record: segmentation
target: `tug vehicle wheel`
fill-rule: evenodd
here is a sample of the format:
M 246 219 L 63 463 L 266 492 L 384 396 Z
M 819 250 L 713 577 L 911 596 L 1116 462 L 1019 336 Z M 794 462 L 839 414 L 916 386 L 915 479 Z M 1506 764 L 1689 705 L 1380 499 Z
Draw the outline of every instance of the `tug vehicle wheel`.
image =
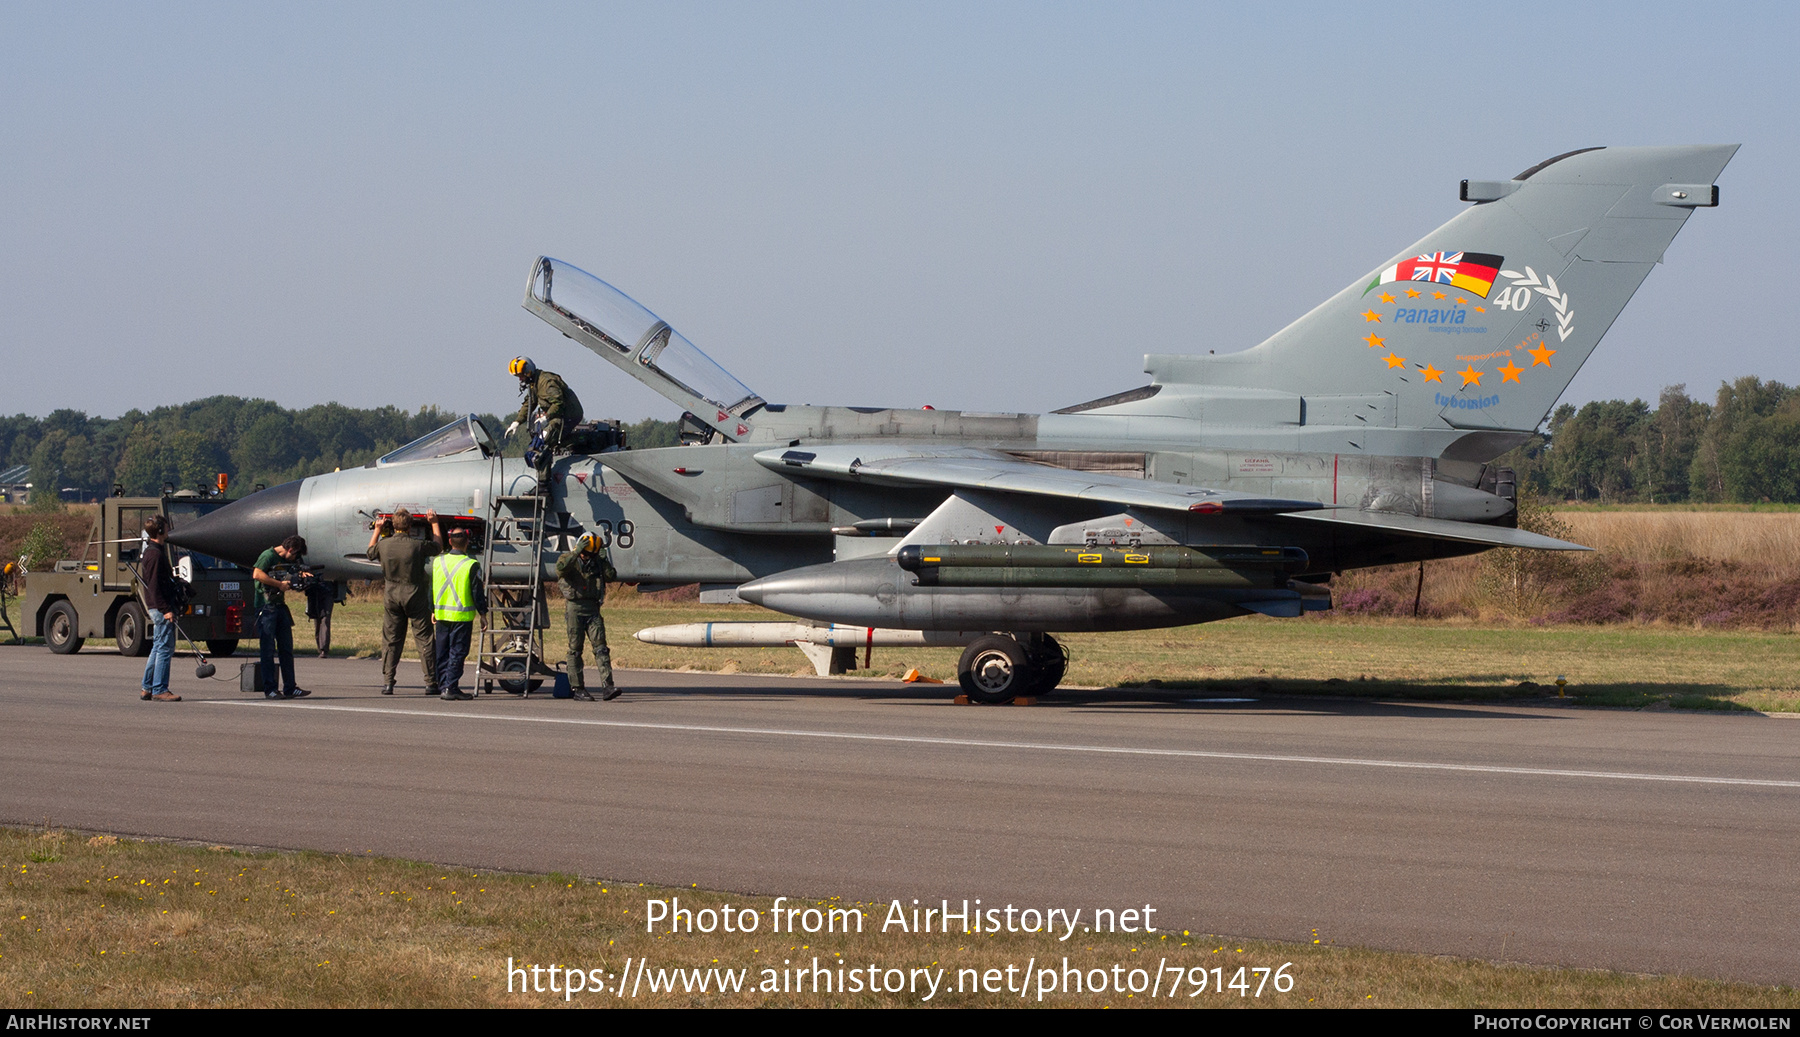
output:
M 50 606 L 46 614 L 43 629 L 46 644 L 54 654 L 72 654 L 80 651 L 85 639 L 77 633 L 79 629 L 77 615 L 73 606 L 68 601 L 58 601 Z
M 119 609 L 115 619 L 115 640 L 119 655 L 130 657 L 143 657 L 149 654 L 151 647 L 151 640 L 149 636 L 149 619 L 145 609 L 136 602 L 128 602 Z

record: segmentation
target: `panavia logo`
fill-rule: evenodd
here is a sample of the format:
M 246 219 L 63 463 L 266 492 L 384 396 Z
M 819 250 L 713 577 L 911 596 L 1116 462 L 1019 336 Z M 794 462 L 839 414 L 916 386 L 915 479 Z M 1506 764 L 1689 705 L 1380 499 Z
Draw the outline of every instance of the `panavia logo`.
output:
M 1439 252 L 1421 255 L 1401 262 L 1377 274 L 1365 289 L 1364 295 L 1380 286 L 1399 281 L 1418 281 L 1450 285 L 1486 298 L 1504 262 L 1504 256 L 1469 252 Z
M 1440 393 L 1434 395 L 1438 406 L 1454 409 L 1484 409 L 1499 403 L 1501 397 L 1497 394 L 1480 397 L 1467 397 L 1453 396 Z
M 1397 308 L 1393 317 L 1393 323 L 1464 324 L 1470 311 L 1463 309 L 1449 309 Z

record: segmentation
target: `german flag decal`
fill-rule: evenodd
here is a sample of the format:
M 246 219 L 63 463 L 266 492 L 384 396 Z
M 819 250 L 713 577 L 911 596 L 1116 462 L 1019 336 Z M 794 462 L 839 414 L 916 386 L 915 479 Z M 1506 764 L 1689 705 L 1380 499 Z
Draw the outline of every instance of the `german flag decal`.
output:
M 1365 289 L 1364 295 L 1380 286 L 1399 281 L 1418 281 L 1448 285 L 1486 298 L 1505 260 L 1499 255 L 1459 251 L 1423 254 L 1390 267 L 1378 274 Z

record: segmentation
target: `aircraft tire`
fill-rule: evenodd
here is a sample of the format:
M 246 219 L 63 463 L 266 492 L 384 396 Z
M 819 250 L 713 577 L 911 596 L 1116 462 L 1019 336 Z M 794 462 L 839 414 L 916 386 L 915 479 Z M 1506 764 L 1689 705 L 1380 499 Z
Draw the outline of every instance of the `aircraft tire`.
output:
M 79 652 L 86 640 L 78 634 L 79 626 L 76 611 L 67 600 L 52 603 L 46 614 L 43 629 L 46 644 L 54 654 L 73 654 Z
M 1035 672 L 1029 688 L 1022 693 L 1029 695 L 1038 696 L 1051 694 L 1066 674 L 1069 661 L 1067 649 L 1053 637 L 1044 634 L 1042 646 L 1032 655 L 1032 668 Z
M 151 647 L 151 639 L 148 635 L 149 619 L 145 609 L 134 600 L 121 606 L 115 618 L 115 641 L 120 655 L 130 657 L 143 657 L 149 654 Z
M 230 657 L 235 653 L 239 645 L 239 639 L 210 639 L 206 642 L 209 653 L 215 657 Z
M 976 640 L 965 649 L 958 664 L 958 677 L 961 687 L 972 701 L 985 704 L 1005 703 L 1026 692 L 1035 669 L 1029 663 L 1023 646 L 1014 638 L 1001 635 L 986 635 Z
M 527 676 L 529 669 L 528 665 L 524 660 L 512 659 L 503 664 L 498 682 L 500 686 L 506 693 L 514 695 L 523 695 L 530 691 L 537 691 L 542 685 L 542 679 L 535 676 Z

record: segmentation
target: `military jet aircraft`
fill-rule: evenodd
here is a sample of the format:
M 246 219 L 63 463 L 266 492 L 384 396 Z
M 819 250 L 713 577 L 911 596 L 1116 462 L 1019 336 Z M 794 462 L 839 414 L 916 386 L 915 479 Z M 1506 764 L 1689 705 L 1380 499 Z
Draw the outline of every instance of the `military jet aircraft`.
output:
M 1718 204 L 1716 180 L 1737 146 L 1586 148 L 1543 161 L 1507 180 L 1461 182 L 1466 209 L 1262 343 L 1239 352 L 1147 355 L 1148 384 L 1041 414 L 770 404 L 650 311 L 605 282 L 559 259 L 533 263 L 523 306 L 552 327 L 683 407 L 684 446 L 560 456 L 536 533 L 558 549 L 584 528 L 605 532 L 621 579 L 647 585 L 698 584 L 808 621 L 707 630 L 661 628 L 646 639 L 693 643 L 798 643 L 834 657 L 872 643 L 965 644 L 958 681 L 973 698 L 994 702 L 1054 688 L 1068 661 L 1054 634 L 1181 625 L 1255 614 L 1288 618 L 1330 607 L 1328 576 L 1348 569 L 1461 555 L 1500 546 L 1562 550 L 1579 546 L 1517 529 L 1510 476 L 1491 462 L 1530 437 L 1694 210 Z M 489 530 L 520 520 L 509 503 L 534 492 L 535 478 L 521 461 L 505 459 L 473 416 L 359 468 L 263 490 L 175 533 L 176 544 L 242 562 L 294 531 L 310 541 L 309 563 L 335 578 L 378 576 L 363 556 L 371 520 L 400 506 L 432 509 Z M 539 557 L 512 546 L 494 556 L 502 567 Z

